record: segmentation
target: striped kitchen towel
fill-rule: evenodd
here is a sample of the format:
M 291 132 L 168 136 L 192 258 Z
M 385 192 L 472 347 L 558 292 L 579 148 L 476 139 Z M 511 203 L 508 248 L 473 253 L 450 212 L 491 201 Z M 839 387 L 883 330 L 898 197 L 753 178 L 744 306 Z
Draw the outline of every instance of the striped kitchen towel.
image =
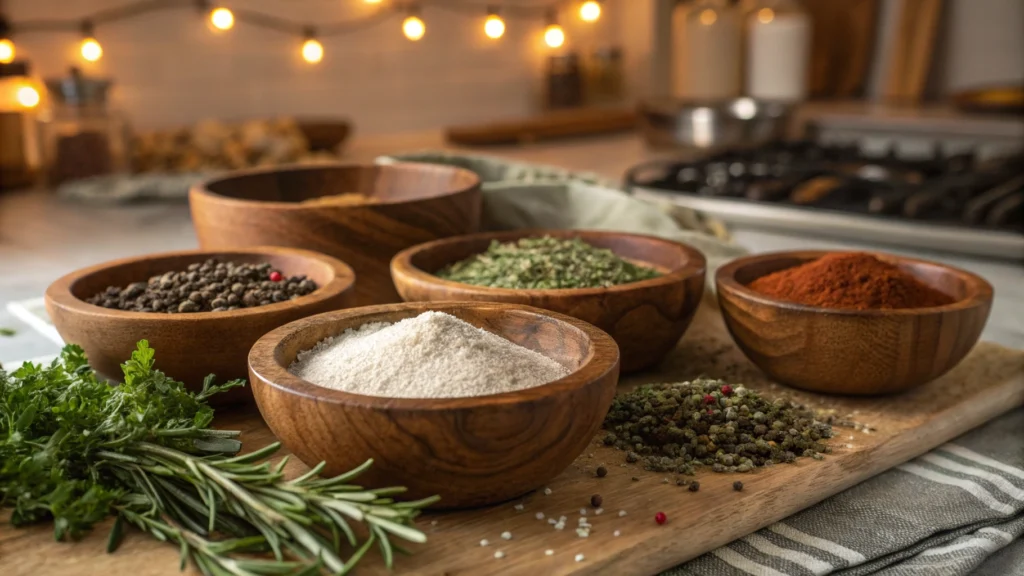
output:
M 663 573 L 663 576 L 748 576 L 815 575 L 955 576 L 974 573 L 986 576 L 1024 576 L 1024 408 L 1015 410 L 924 455 L 851 488 L 793 516 Z

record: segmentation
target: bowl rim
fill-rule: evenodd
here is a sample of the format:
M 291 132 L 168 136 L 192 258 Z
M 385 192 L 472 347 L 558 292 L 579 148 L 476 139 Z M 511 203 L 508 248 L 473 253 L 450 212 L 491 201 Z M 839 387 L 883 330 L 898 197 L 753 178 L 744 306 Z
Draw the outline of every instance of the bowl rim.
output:
M 211 190 L 210 186 L 231 180 L 247 177 L 278 173 L 323 170 L 359 170 L 374 169 L 392 171 L 450 172 L 463 174 L 470 177 L 466 186 L 438 191 L 430 194 L 402 200 L 383 200 L 365 204 L 326 206 L 333 208 L 355 209 L 404 204 L 412 202 L 442 198 L 481 189 L 481 181 L 479 175 L 468 169 L 450 165 L 414 162 L 401 162 L 388 164 L 350 162 L 330 162 L 311 164 L 300 164 L 296 163 L 265 167 L 259 167 L 233 171 L 208 178 L 190 186 L 189 194 L 203 197 L 208 200 L 237 205 L 247 205 L 264 206 L 284 210 L 320 210 L 324 205 L 312 205 L 299 202 L 288 202 L 231 197 Z
M 259 246 L 250 248 L 171 251 L 147 254 L 107 261 L 73 271 L 54 281 L 45 291 L 45 298 L 52 304 L 81 314 L 130 320 L 139 320 L 165 322 L 200 321 L 246 318 L 322 303 L 352 290 L 355 284 L 355 273 L 349 265 L 339 259 L 314 251 L 294 248 L 270 246 Z M 75 296 L 71 289 L 74 283 L 86 276 L 102 272 L 111 268 L 152 260 L 186 257 L 200 260 L 219 256 L 229 258 L 233 255 L 259 256 L 274 255 L 289 255 L 326 264 L 334 274 L 330 281 L 313 292 L 295 299 L 262 306 L 219 312 L 210 311 L 175 314 L 118 310 L 91 304 Z
M 898 255 L 875 250 L 785 250 L 742 256 L 729 261 L 718 269 L 715 276 L 716 290 L 720 296 L 727 293 L 764 306 L 783 308 L 791 311 L 855 317 L 902 316 L 915 316 L 960 311 L 991 303 L 993 298 L 993 289 L 990 283 L 977 274 L 952 266 L 930 260 Z M 911 264 L 933 267 L 958 276 L 967 284 L 967 293 L 965 297 L 948 304 L 937 306 L 895 309 L 872 309 L 862 310 L 813 306 L 771 297 L 755 291 L 737 280 L 736 273 L 740 268 L 756 263 L 795 258 L 800 259 L 815 260 L 825 255 L 835 253 L 866 253 L 895 264 Z M 918 280 L 937 290 L 932 284 Z
M 493 302 L 461 301 L 432 302 L 417 301 L 354 308 L 323 313 L 291 322 L 275 329 L 262 336 L 251 348 L 247 360 L 253 392 L 259 386 L 268 386 L 282 393 L 297 396 L 306 401 L 321 402 L 365 409 L 395 411 L 428 412 L 490 408 L 532 401 L 563 392 L 579 390 L 605 378 L 609 373 L 618 372 L 620 361 L 619 349 L 611 336 L 593 325 L 566 315 L 526 305 Z M 513 310 L 571 325 L 585 334 L 591 343 L 581 366 L 560 379 L 522 390 L 478 396 L 443 398 L 398 398 L 358 394 L 316 385 L 293 374 L 277 360 L 284 340 L 314 326 L 367 317 L 400 310 L 449 312 L 456 309 L 478 309 Z M 595 354 L 597 348 L 605 348 L 613 354 Z
M 532 228 L 526 229 L 475 233 L 444 238 L 412 246 L 395 255 L 390 266 L 393 279 L 400 275 L 423 284 L 505 298 L 562 297 L 581 297 L 621 293 L 635 290 L 676 284 L 698 275 L 706 275 L 707 266 L 704 254 L 691 245 L 651 235 L 603 230 L 585 229 L 559 229 Z M 538 289 L 519 289 L 474 285 L 443 279 L 414 265 L 411 260 L 420 253 L 443 246 L 487 239 L 503 241 L 542 235 L 550 235 L 563 238 L 577 236 L 584 240 L 588 237 L 620 237 L 650 241 L 674 248 L 686 256 L 686 263 L 654 278 L 606 287 Z

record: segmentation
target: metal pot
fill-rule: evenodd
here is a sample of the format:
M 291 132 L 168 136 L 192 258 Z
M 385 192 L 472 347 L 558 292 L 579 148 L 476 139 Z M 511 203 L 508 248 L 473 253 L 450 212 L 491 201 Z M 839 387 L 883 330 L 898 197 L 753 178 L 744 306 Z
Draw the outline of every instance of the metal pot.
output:
M 705 103 L 669 101 L 655 101 L 640 103 L 639 110 L 641 131 L 648 144 L 655 147 L 678 147 L 708 149 L 724 147 L 755 146 L 784 137 L 792 105 L 780 102 L 759 101 L 749 98 L 739 98 L 725 101 Z

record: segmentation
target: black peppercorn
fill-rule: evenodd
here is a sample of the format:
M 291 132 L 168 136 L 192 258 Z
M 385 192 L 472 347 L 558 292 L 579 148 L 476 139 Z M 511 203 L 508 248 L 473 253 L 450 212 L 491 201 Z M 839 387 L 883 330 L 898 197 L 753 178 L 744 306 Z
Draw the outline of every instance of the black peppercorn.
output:
M 603 498 L 598 494 L 595 494 L 591 496 L 590 502 L 592 507 L 596 508 L 600 508 L 603 502 Z
M 694 492 L 698 491 L 700 487 L 700 483 L 698 481 L 694 480 L 689 483 L 688 488 L 689 491 Z
M 596 476 L 600 478 L 604 478 L 607 474 L 607 468 L 603 466 L 599 466 L 596 470 Z
M 735 491 L 742 491 L 743 489 L 743 483 L 740 481 L 735 481 L 732 486 Z

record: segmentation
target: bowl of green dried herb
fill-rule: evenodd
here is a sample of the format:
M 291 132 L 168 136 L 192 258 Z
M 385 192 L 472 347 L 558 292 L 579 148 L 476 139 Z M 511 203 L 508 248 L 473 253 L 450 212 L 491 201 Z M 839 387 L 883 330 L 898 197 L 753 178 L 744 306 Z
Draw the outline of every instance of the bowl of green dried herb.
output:
M 677 343 L 689 325 L 703 296 L 706 262 L 702 253 L 691 246 L 657 237 L 620 232 L 580 230 L 519 230 L 464 235 L 421 244 L 397 253 L 391 264 L 392 277 L 399 294 L 407 301 L 486 301 L 529 305 L 569 315 L 597 326 L 612 336 L 620 348 L 623 373 L 655 366 Z

